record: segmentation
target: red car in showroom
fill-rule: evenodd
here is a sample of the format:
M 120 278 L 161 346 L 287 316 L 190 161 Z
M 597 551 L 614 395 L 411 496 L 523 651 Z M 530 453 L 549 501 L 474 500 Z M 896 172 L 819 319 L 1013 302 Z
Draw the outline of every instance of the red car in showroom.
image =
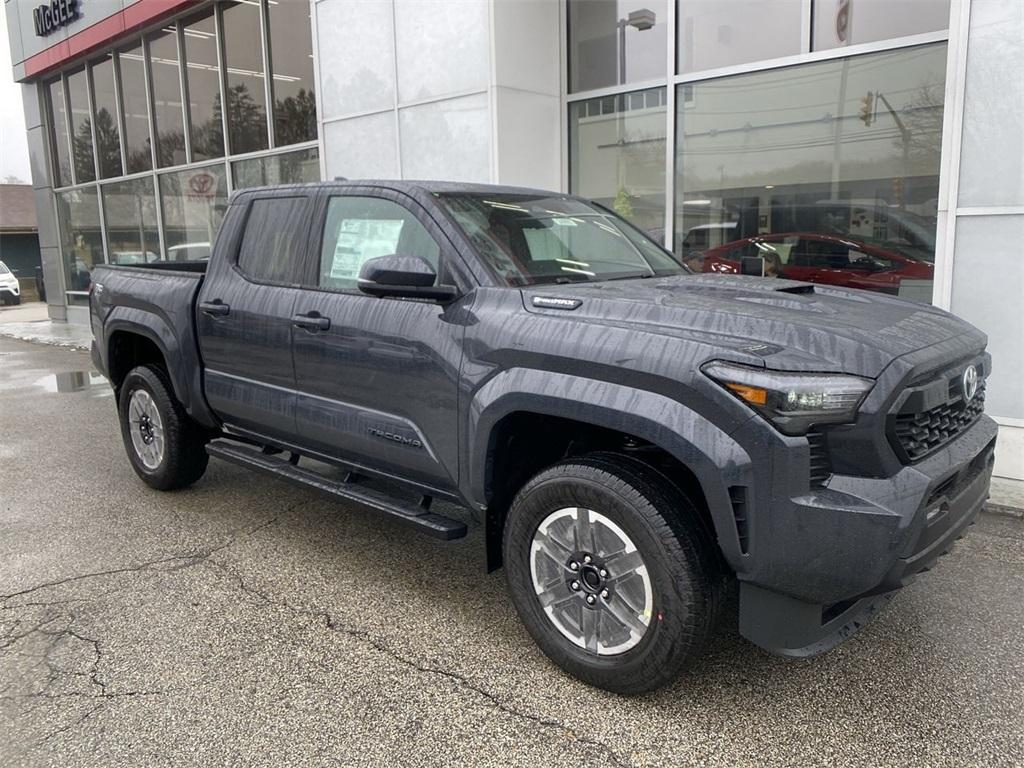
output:
M 702 266 L 703 272 L 737 273 L 741 272 L 741 259 L 749 257 L 764 257 L 768 263 L 777 260 L 781 266 L 781 276 L 789 279 L 869 290 L 914 298 L 917 293 L 930 295 L 934 269 L 933 263 L 898 252 L 887 244 L 883 247 L 835 235 L 807 232 L 797 232 L 752 236 L 706 250 Z

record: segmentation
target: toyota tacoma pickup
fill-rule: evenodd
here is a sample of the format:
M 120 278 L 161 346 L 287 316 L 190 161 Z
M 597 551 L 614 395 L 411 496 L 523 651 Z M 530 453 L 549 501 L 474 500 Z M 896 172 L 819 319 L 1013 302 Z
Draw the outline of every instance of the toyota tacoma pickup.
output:
M 693 274 L 667 251 L 607 209 L 576 196 L 526 189 L 446 183 L 330 182 L 241 191 L 232 196 L 208 260 L 95 267 L 90 295 L 94 362 L 114 387 L 126 453 L 138 477 L 157 490 L 181 489 L 202 477 L 211 456 L 364 505 L 381 516 L 443 539 L 458 539 L 479 525 L 488 568 L 504 567 L 515 608 L 543 652 L 565 670 L 591 684 L 624 694 L 650 690 L 672 680 L 706 645 L 728 594 L 738 584 L 738 630 L 748 640 L 776 654 L 807 657 L 829 649 L 862 627 L 901 588 L 951 548 L 987 500 L 997 427 L 982 409 L 991 363 L 983 333 L 941 309 L 884 295 L 794 281 L 737 275 Z

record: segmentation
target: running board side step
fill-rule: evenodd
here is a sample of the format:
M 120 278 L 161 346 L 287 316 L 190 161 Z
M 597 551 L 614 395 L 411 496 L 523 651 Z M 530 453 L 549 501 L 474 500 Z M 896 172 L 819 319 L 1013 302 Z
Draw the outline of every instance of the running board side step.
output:
M 429 502 L 423 500 L 417 505 L 399 502 L 382 492 L 357 485 L 359 477 L 349 473 L 352 480 L 346 482 L 329 479 L 297 465 L 298 454 L 292 454 L 289 459 L 287 454 L 272 455 L 244 447 L 222 440 L 215 440 L 206 445 L 206 451 L 211 456 L 349 501 L 359 503 L 430 536 L 444 540 L 451 540 L 464 537 L 468 531 L 464 522 L 429 512 Z

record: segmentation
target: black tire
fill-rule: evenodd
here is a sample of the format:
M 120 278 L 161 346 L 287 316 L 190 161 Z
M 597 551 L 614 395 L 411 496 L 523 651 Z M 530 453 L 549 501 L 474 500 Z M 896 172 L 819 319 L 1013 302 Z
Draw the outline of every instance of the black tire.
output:
M 204 447 L 208 439 L 203 429 L 190 419 L 174 395 L 166 373 L 158 366 L 144 365 L 132 369 L 125 378 L 121 386 L 118 407 L 122 436 L 128 457 L 137 475 L 152 488 L 166 491 L 187 487 L 202 477 L 210 459 Z M 140 389 L 146 391 L 154 402 L 162 423 L 164 447 L 159 463 L 153 468 L 147 467 L 133 443 L 131 432 L 133 426 L 129 417 L 129 406 L 133 394 Z
M 10 303 L 14 305 L 20 305 L 21 303 L 21 296 L 19 295 L 14 297 L 13 298 Z
M 705 647 L 716 624 L 725 592 L 725 577 L 716 546 L 693 503 L 660 473 L 630 457 L 607 454 L 595 454 L 558 463 L 535 476 L 520 490 L 511 504 L 504 531 L 504 561 L 513 601 L 524 624 L 543 652 L 558 666 L 587 683 L 619 694 L 639 694 L 670 683 Z M 634 543 L 647 568 L 653 600 L 650 623 L 635 646 L 614 655 L 601 655 L 579 646 L 563 635 L 545 612 L 535 591 L 530 562 L 533 538 L 543 520 L 554 511 L 569 507 L 582 507 L 599 512 L 620 527 Z

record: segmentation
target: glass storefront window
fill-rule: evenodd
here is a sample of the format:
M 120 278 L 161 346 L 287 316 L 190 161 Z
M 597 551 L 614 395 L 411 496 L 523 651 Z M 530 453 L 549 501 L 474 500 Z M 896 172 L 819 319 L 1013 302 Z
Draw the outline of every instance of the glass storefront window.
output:
M 127 165 L 126 173 L 134 173 L 146 171 L 152 169 L 151 147 L 145 77 L 145 66 L 142 46 L 138 45 L 119 52 L 118 60 L 121 82 L 122 104 L 124 124 L 124 142 Z
M 873 290 L 930 300 L 934 260 L 946 51 L 944 43 L 686 84 L 677 101 L 677 152 L 675 250 L 698 271 L 739 272 L 742 256 L 761 256 L 785 277 Z
M 601 203 L 633 222 L 660 243 L 664 240 L 666 123 L 666 92 L 663 87 L 570 103 L 570 191 Z
M 153 97 L 154 127 L 157 143 L 157 164 L 161 167 L 184 164 L 186 160 L 179 58 L 176 32 L 173 25 L 148 38 Z
M 193 160 L 198 161 L 223 157 L 224 153 L 223 129 L 216 33 L 213 11 L 210 10 L 186 23 L 184 30 L 184 57 L 186 69 L 190 120 L 190 131 Z
M 308 149 L 272 156 L 238 161 L 232 164 L 233 181 L 235 189 L 260 186 L 314 182 L 320 180 L 319 159 L 319 151 L 316 147 Z
M 803 0 L 693 0 L 683 0 L 678 5 L 677 65 L 679 73 L 688 73 L 797 54 L 801 53 Z
M 568 9 L 569 44 L 569 91 L 574 92 L 663 78 L 666 74 L 668 4 L 665 0 L 569 0 Z
M 951 0 L 813 0 L 813 50 L 826 50 L 853 44 L 859 44 L 948 29 Z
M 271 3 L 268 7 L 269 33 L 274 111 L 274 132 L 276 145 L 281 146 L 317 139 L 317 111 L 314 80 L 311 38 L 312 20 L 309 16 L 309 4 L 302 5 L 301 18 L 295 18 L 300 9 L 295 4 Z
M 93 64 L 91 68 L 93 84 L 95 119 L 95 132 L 97 148 L 97 157 L 101 179 L 122 175 L 120 135 L 117 114 L 117 97 L 114 80 L 114 64 L 112 55 L 108 55 Z
M 259 3 L 235 2 L 222 5 L 222 24 L 227 86 L 226 101 L 230 153 L 238 154 L 262 150 L 268 147 L 266 97 L 262 55 L 260 16 L 262 12 Z
M 72 181 L 69 134 L 67 117 L 65 107 L 63 85 L 61 80 L 57 79 L 49 84 L 46 89 L 47 112 L 50 129 L 49 139 L 52 148 L 53 160 L 54 185 L 58 187 L 70 185 Z
M 56 197 L 59 228 L 66 280 L 66 290 L 71 291 L 87 291 L 91 284 L 91 272 L 94 265 L 103 263 L 102 231 L 100 224 L 97 189 L 93 187 L 58 193 Z
M 167 261 L 188 261 L 209 258 L 211 247 L 225 211 L 227 202 L 227 183 L 224 165 L 217 165 L 164 174 L 159 177 L 160 190 L 162 199 L 164 234 Z
M 84 68 L 67 75 L 66 79 L 71 111 L 70 127 L 72 132 L 73 160 L 77 184 L 95 180 L 96 176 L 93 152 L 92 125 L 89 106 L 87 74 Z
M 156 204 L 152 176 L 101 185 L 103 199 L 108 259 L 111 264 L 143 264 L 157 261 L 160 257 L 159 236 L 156 213 Z

